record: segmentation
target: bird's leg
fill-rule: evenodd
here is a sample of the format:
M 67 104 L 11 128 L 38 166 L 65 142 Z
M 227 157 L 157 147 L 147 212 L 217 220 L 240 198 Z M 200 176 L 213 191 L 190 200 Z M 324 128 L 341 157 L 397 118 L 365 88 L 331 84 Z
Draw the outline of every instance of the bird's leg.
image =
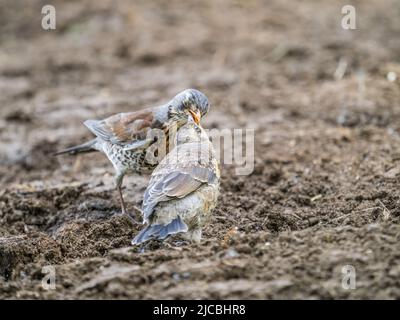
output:
M 123 214 L 127 214 L 126 207 L 123 197 L 121 187 L 123 180 L 124 174 L 119 172 L 115 179 L 116 185 L 117 190 L 119 195 L 121 207 L 122 208 L 122 212 Z
M 115 180 L 116 186 L 118 193 L 120 201 L 122 212 L 122 214 L 127 216 L 134 222 L 136 222 L 135 217 L 135 215 L 131 216 L 127 211 L 125 202 L 123 198 L 122 189 L 123 188 L 121 188 L 124 176 L 124 173 L 118 173 L 116 176 Z M 140 215 L 141 211 L 141 210 L 135 206 L 134 209 L 139 212 Z
M 120 200 L 121 207 L 123 215 L 124 214 L 128 213 L 127 212 L 125 203 L 123 197 L 121 189 L 121 186 L 118 186 L 117 188 Z

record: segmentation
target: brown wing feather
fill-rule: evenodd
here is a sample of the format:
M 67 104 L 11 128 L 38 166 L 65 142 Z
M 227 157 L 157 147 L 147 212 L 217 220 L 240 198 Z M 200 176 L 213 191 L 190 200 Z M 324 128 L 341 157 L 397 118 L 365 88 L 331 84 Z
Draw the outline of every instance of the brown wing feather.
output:
M 133 141 L 145 139 L 148 130 L 154 127 L 154 116 L 152 111 L 148 109 L 129 113 L 123 113 L 117 114 L 103 120 L 98 121 L 94 120 L 89 120 L 85 122 L 85 125 L 98 137 L 106 141 L 117 144 L 124 144 L 133 142 Z
M 192 168 L 187 168 L 183 171 L 173 171 L 165 176 L 159 177 L 161 179 L 151 179 L 151 180 L 144 194 L 143 211 L 145 222 L 150 217 L 153 212 L 154 207 L 160 202 L 167 201 L 172 198 L 182 198 L 193 192 L 203 185 L 217 178 L 214 172 L 209 168 L 204 168 L 194 167 Z

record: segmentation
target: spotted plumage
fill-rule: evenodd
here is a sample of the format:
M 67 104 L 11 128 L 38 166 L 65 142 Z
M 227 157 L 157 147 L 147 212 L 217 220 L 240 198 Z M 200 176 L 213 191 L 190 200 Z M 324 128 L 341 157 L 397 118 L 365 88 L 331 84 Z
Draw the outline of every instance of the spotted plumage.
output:
M 199 124 L 201 118 L 209 111 L 209 103 L 207 97 L 199 91 L 194 89 L 187 89 L 178 94 L 169 102 L 163 105 L 134 112 L 116 114 L 103 120 L 88 120 L 83 123 L 96 137 L 89 142 L 57 152 L 56 155 L 65 154 L 73 155 L 78 153 L 99 151 L 105 154 L 113 165 L 116 173 L 115 180 L 121 203 L 122 211 L 126 212 L 125 204 L 122 196 L 121 187 L 124 175 L 130 173 L 149 174 L 168 151 L 170 133 L 177 130 L 186 123 L 189 115 Z

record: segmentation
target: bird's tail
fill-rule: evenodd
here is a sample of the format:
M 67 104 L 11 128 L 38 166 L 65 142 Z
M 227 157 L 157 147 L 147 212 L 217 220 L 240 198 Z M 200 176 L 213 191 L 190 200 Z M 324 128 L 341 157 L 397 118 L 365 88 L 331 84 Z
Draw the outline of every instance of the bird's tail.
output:
M 156 224 L 158 225 L 149 225 L 138 234 L 132 241 L 132 245 L 137 245 L 142 243 L 151 239 L 156 239 L 160 240 L 164 239 L 170 235 L 182 232 L 188 232 L 188 227 L 182 220 L 179 216 L 166 225 Z
M 72 147 L 53 153 L 54 156 L 62 155 L 63 154 L 67 154 L 74 155 L 78 153 L 85 153 L 97 151 L 94 147 L 96 143 L 96 139 L 94 139 L 86 143 L 76 146 Z

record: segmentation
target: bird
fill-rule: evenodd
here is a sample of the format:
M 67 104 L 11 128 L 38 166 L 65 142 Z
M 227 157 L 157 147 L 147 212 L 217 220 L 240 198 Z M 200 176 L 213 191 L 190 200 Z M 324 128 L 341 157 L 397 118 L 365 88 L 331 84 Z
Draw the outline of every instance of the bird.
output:
M 53 153 L 56 156 L 64 154 L 75 155 L 81 153 L 85 153 L 99 151 L 105 154 L 112 164 L 115 170 L 114 178 L 123 214 L 127 214 L 126 206 L 121 189 L 124 176 L 129 173 L 144 174 L 150 174 L 157 164 L 171 149 L 169 137 L 187 122 L 188 117 L 192 118 L 194 122 L 200 124 L 201 118 L 209 112 L 210 104 L 206 95 L 198 90 L 194 89 L 186 89 L 178 94 L 166 104 L 133 112 L 119 113 L 101 120 L 87 120 L 83 123 L 96 137 L 85 143 Z
M 163 240 L 171 235 L 181 233 L 184 239 L 197 243 L 201 241 L 203 227 L 209 219 L 211 211 L 215 208 L 219 194 L 220 174 L 219 164 L 216 158 L 214 149 L 204 129 L 192 119 L 188 119 L 188 123 L 181 127 L 177 133 L 175 148 L 169 152 L 153 171 L 144 194 L 142 209 L 143 217 L 143 223 L 148 225 L 131 241 L 132 245 L 138 245 L 152 239 Z

